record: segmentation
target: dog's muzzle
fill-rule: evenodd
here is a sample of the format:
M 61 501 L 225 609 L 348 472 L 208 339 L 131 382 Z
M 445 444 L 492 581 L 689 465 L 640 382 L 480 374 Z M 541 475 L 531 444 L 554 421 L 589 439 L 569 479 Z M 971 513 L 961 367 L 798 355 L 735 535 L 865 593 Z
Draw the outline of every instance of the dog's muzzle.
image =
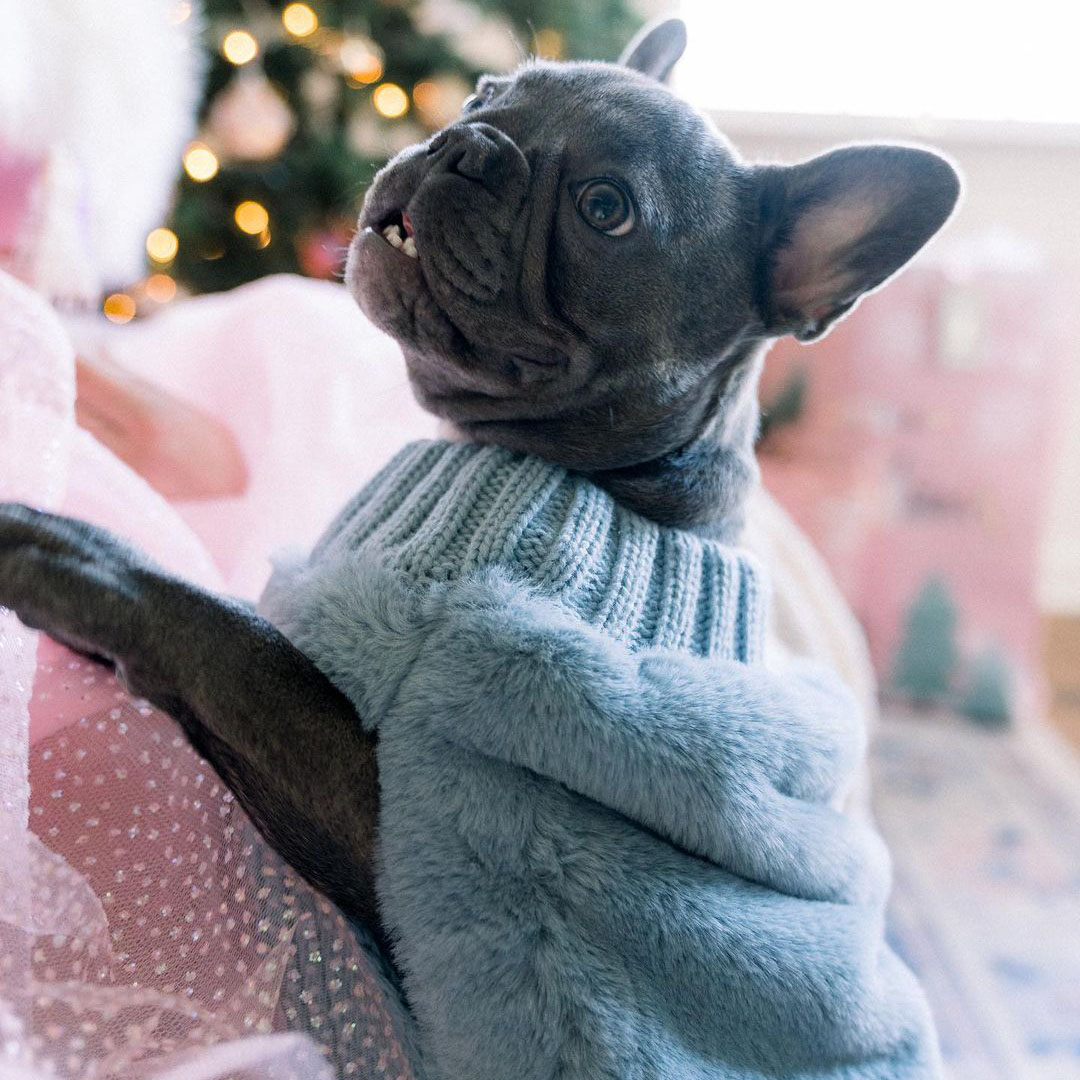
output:
M 418 253 L 438 294 L 444 284 L 476 302 L 491 303 L 501 291 L 515 259 L 512 240 L 529 185 L 530 171 L 526 158 L 510 138 L 491 125 L 477 122 L 457 124 L 435 135 L 427 147 L 427 172 L 408 207 Z

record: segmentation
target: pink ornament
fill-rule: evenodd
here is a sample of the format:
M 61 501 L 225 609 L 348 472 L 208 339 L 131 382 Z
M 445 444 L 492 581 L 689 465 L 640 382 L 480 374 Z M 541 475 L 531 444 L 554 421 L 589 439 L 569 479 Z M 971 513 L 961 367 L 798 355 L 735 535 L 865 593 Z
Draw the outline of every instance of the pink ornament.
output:
M 205 136 L 207 142 L 224 157 L 242 160 L 268 160 L 280 153 L 295 129 L 296 118 L 284 97 L 265 76 L 261 69 L 245 70 L 237 75 L 216 99 L 210 111 Z
M 348 246 L 353 230 L 352 226 L 340 223 L 329 228 L 305 234 L 298 238 L 296 248 L 297 256 L 304 274 L 310 277 L 326 279 L 341 278 Z

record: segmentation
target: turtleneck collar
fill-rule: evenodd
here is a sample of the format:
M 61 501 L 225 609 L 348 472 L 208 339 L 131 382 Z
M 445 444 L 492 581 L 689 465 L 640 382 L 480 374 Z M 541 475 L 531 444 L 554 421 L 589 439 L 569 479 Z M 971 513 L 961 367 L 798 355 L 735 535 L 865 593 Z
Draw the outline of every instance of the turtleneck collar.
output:
M 403 449 L 343 510 L 314 550 L 312 560 L 352 552 L 382 561 L 416 584 L 454 581 L 483 568 L 503 567 L 606 633 L 634 648 L 671 647 L 704 657 L 723 657 L 749 662 L 760 658 L 767 597 L 760 569 L 748 554 L 720 541 L 650 521 L 622 505 L 592 481 L 538 458 L 487 445 L 431 441 L 414 443 Z

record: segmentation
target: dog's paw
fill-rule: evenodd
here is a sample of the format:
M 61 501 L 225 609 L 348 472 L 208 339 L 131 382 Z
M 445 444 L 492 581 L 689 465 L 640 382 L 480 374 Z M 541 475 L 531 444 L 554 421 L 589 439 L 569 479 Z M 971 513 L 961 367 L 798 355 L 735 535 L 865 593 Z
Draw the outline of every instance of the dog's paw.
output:
M 75 650 L 117 662 L 130 655 L 141 631 L 147 579 L 154 570 L 148 560 L 104 530 L 79 521 L 45 513 L 18 504 L 0 503 L 0 607 L 10 608 L 29 627 L 43 631 Z

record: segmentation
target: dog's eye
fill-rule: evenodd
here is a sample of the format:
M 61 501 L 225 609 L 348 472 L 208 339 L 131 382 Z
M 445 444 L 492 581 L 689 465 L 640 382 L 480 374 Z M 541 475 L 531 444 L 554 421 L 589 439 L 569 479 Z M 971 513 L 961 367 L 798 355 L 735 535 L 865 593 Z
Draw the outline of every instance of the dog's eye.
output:
M 613 181 L 602 179 L 591 181 L 583 185 L 578 193 L 576 205 L 579 213 L 590 226 L 610 236 L 626 235 L 635 225 L 635 216 L 633 206 L 628 195 Z

